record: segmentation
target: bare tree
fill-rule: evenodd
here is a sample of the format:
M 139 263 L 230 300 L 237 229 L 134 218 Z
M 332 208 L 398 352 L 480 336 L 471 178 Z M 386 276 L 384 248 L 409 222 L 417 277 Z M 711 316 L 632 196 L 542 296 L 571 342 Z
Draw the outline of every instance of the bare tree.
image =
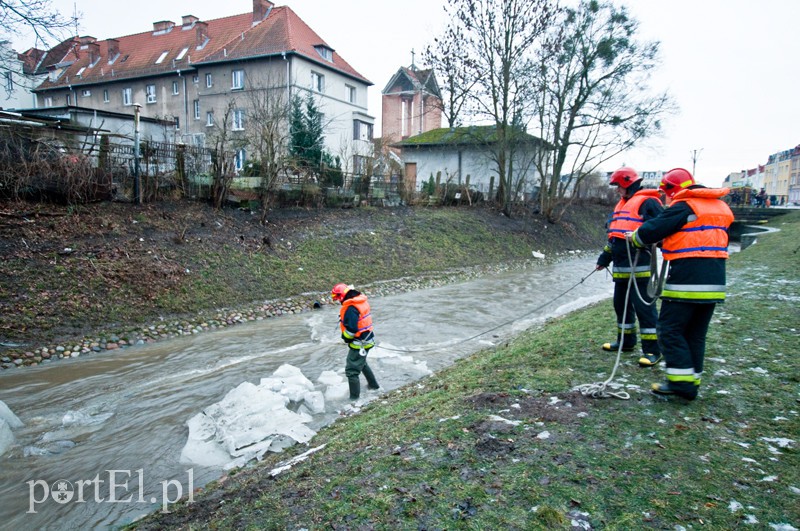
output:
M 33 34 L 35 46 L 47 47 L 55 41 L 60 41 L 66 29 L 74 25 L 75 19 L 65 17 L 52 7 L 51 0 L 0 0 L 0 41 L 10 41 L 15 37 L 20 37 Z M 22 66 L 15 56 L 3 53 L 0 57 L 0 73 L 5 74 L 23 75 Z
M 541 178 L 540 201 L 541 212 L 553 223 L 560 219 L 583 179 L 597 169 L 599 165 L 659 130 L 661 117 L 673 106 L 666 93 L 650 95 L 648 79 L 658 62 L 658 42 L 637 42 L 638 23 L 621 7 L 594 0 L 582 0 L 577 8 L 564 10 L 559 24 L 553 27 L 546 43 L 539 50 L 538 64 L 530 85 L 537 93 L 533 114 L 539 136 L 552 147 L 536 161 Z
M 260 220 L 264 224 L 274 194 L 284 168 L 290 139 L 289 121 L 292 108 L 286 88 L 268 78 L 263 80 L 251 80 L 248 95 L 248 125 L 247 136 L 252 158 L 256 162 L 261 180 L 259 195 L 261 206 Z
M 478 82 L 478 78 L 472 77 L 472 73 L 476 71 L 469 57 L 462 56 L 461 43 L 463 41 L 462 28 L 458 26 L 452 26 L 446 29 L 445 35 L 434 39 L 434 44 L 427 47 L 423 54 L 423 59 L 435 72 L 442 81 L 442 100 L 436 100 L 435 105 L 439 107 L 450 128 L 462 125 L 463 121 L 462 113 L 466 111 L 465 106 L 470 102 L 470 94 L 473 88 Z
M 234 159 L 236 153 L 247 145 L 247 139 L 241 132 L 233 130 L 233 122 L 235 113 L 242 112 L 238 107 L 235 99 L 231 99 L 227 103 L 221 120 L 216 121 L 211 136 L 213 149 L 212 160 L 212 188 L 211 192 L 214 208 L 218 209 L 222 207 L 230 189 L 235 174 Z
M 511 215 L 512 146 L 519 143 L 517 137 L 522 130 L 520 119 L 527 95 L 525 81 L 529 74 L 535 49 L 555 19 L 559 11 L 554 0 L 449 0 L 445 7 L 451 21 L 450 25 L 429 58 L 435 64 L 446 64 L 449 59 L 440 55 L 446 51 L 459 49 L 461 53 L 451 54 L 452 60 L 461 62 L 452 68 L 456 72 L 464 72 L 464 78 L 473 83 L 468 93 L 477 119 L 491 122 L 496 130 L 492 148 L 499 178 L 498 187 L 498 198 L 506 215 Z

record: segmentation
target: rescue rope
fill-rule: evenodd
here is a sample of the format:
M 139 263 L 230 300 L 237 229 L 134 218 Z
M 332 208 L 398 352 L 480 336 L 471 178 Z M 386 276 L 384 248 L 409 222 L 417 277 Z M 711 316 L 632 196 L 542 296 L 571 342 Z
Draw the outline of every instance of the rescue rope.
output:
M 624 342 L 620 333 L 615 363 L 610 376 L 605 381 L 579 385 L 573 388 L 574 391 L 579 391 L 582 395 L 593 398 L 618 398 L 624 400 L 630 399 L 630 395 L 625 391 L 613 391 L 607 390 L 607 387 L 614 378 L 620 362 Z M 622 324 L 626 322 L 629 297 L 631 292 L 631 285 L 636 283 L 633 281 L 635 277 L 634 269 L 639 255 L 638 249 L 634 258 L 630 261 L 630 250 L 629 253 L 629 263 L 631 263 L 631 273 L 626 291 L 622 320 Z
M 651 259 L 650 262 L 650 275 L 648 281 L 646 293 L 650 301 L 644 298 L 639 289 L 638 283 L 633 282 L 633 286 L 637 295 L 641 302 L 648 306 L 655 304 L 658 298 L 662 293 L 666 278 L 666 272 L 669 262 L 662 259 L 661 270 L 659 274 L 656 257 L 657 247 L 656 243 L 650 246 Z M 630 245 L 626 244 L 626 249 L 628 256 L 629 263 L 632 263 L 631 272 L 632 276 L 635 275 L 635 264 L 640 253 L 638 248 L 634 258 L 631 257 L 631 252 Z
M 562 297 L 571 291 L 576 288 L 598 270 L 594 269 L 589 274 L 584 277 L 578 282 L 563 292 L 546 302 L 540 305 L 523 315 L 514 319 L 507 321 L 489 329 L 465 339 L 459 341 L 447 347 L 458 345 L 472 340 L 503 327 L 513 323 L 536 312 Z M 387 347 L 380 347 L 386 350 L 395 352 L 410 353 L 415 353 L 439 350 L 443 347 L 434 347 L 422 349 L 395 349 Z
M 637 295 L 642 302 L 649 306 L 655 303 L 662 291 L 666 274 L 667 261 L 662 261 L 661 274 L 658 273 L 657 262 L 654 258 L 656 251 L 656 244 L 651 245 L 650 277 L 647 288 L 647 295 L 652 299 L 649 303 L 641 294 L 637 284 L 634 280 L 636 275 L 635 270 L 640 254 L 640 249 L 636 249 L 635 255 L 631 257 L 631 246 L 626 242 L 626 249 L 631 270 L 626 291 L 623 314 L 622 323 L 626 322 L 629 298 L 633 287 Z M 617 398 L 625 400 L 631 399 L 629 393 L 622 391 L 607 391 L 607 387 L 614 378 L 619 365 L 624 343 L 621 336 L 618 341 L 618 348 L 615 363 L 611 375 L 605 381 L 579 385 L 573 389 L 590 398 Z

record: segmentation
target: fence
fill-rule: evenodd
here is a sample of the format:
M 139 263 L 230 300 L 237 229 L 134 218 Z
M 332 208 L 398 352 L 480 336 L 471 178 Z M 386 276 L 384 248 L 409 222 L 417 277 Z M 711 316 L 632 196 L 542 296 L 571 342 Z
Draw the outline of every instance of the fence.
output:
M 443 186 L 421 193 L 408 189 L 399 175 L 365 175 L 340 172 L 332 179 L 327 171 L 324 178 L 310 169 L 286 168 L 269 181 L 258 175 L 257 169 L 215 179 L 214 175 L 222 174 L 219 168 L 233 167 L 234 153 L 220 154 L 211 149 L 197 146 L 149 141 L 141 141 L 139 153 L 139 188 L 141 199 L 147 202 L 173 197 L 211 199 L 215 192 L 220 193 L 219 182 L 224 181 L 222 201 L 254 207 L 254 203 L 265 200 L 278 206 L 308 205 L 319 206 L 358 206 L 362 205 L 389 206 L 419 202 L 430 204 L 471 204 L 486 197 L 486 192 L 472 187 Z M 97 136 L 86 130 L 79 134 L 54 129 L 36 130 L 16 127 L 0 129 L 0 197 L 46 199 L 70 203 L 109 199 L 134 200 L 136 165 L 135 147 L 129 139 L 114 141 L 108 136 Z

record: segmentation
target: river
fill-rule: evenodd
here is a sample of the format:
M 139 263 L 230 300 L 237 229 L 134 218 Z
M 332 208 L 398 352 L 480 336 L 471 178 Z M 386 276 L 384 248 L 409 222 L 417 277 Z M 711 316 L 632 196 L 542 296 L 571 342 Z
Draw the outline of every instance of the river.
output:
M 337 329 L 338 309 L 330 304 L 316 311 L 249 323 L 196 335 L 0 373 L 0 398 L 25 425 L 13 431 L 16 442 L 0 459 L 0 529 L 108 529 L 123 525 L 147 513 L 162 509 L 167 500 L 189 497 L 190 492 L 225 474 L 221 467 L 203 467 L 179 462 L 188 434 L 187 421 L 245 381 L 256 383 L 286 363 L 298 368 L 313 382 L 324 371 L 343 371 L 345 350 Z M 592 274 L 596 257 L 586 255 L 559 263 L 538 265 L 525 270 L 502 273 L 448 286 L 371 299 L 378 344 L 368 358 L 385 393 L 447 366 L 459 358 L 502 341 L 553 316 L 557 316 L 610 296 L 613 284 L 607 272 Z M 329 400 L 309 425 L 315 430 L 335 420 L 346 402 Z M 614 316 L 609 314 L 609 338 L 614 334 Z

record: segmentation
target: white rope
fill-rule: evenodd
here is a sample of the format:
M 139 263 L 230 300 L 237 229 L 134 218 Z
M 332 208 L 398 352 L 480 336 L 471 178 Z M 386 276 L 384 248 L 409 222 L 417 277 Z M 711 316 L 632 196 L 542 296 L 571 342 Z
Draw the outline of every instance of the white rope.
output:
M 573 391 L 578 391 L 584 396 L 595 398 L 618 398 L 624 400 L 630 399 L 630 395 L 625 391 L 612 391 L 607 389 L 610 383 L 614 380 L 620 361 L 624 343 L 622 330 L 620 330 L 618 341 L 618 348 L 615 363 L 611 375 L 604 381 L 579 385 L 573 388 Z M 625 296 L 624 308 L 622 318 L 622 323 L 626 322 L 628 303 L 631 291 L 632 284 L 635 285 L 635 267 L 640 253 L 638 249 L 632 261 L 630 257 L 630 248 L 628 248 L 629 263 L 631 263 L 631 271 Z

